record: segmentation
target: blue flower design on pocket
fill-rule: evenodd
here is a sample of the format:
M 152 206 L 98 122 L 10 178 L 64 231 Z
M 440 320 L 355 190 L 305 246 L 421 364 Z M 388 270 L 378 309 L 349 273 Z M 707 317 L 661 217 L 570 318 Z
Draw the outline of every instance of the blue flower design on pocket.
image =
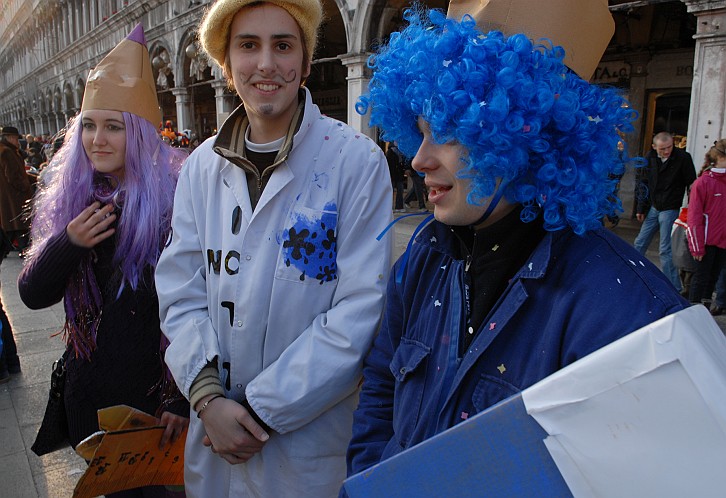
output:
M 316 211 L 312 217 L 309 209 L 307 213 L 295 212 L 292 218 L 293 226 L 283 231 L 282 248 L 285 265 L 300 270 L 299 280 L 303 281 L 308 277 L 317 279 L 321 285 L 325 282 L 330 282 L 337 279 L 337 272 L 336 259 L 337 251 L 336 230 L 337 216 L 335 204 L 327 204 L 324 211 Z

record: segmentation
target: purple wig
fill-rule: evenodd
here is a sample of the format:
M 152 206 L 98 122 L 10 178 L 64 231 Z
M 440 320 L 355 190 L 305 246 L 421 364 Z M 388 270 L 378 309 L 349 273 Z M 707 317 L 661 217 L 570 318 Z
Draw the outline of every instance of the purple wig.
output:
M 31 245 L 26 254 L 28 264 L 41 255 L 49 239 L 61 232 L 80 212 L 97 199 L 105 197 L 116 203 L 121 212 L 116 231 L 116 246 L 113 263 L 120 268 L 122 275 L 118 296 L 128 283 L 134 291 L 140 283 L 153 286 L 153 282 L 142 282 L 144 275 L 152 275 L 164 244 L 170 232 L 174 193 L 179 172 L 186 155 L 182 150 L 172 148 L 162 141 L 156 129 L 150 122 L 131 113 L 123 112 L 126 134 L 125 170 L 123 180 L 116 195 L 108 195 L 108 176 L 97 173 L 85 152 L 82 142 L 82 120 L 80 114 L 69 122 L 63 147 L 53 156 L 33 201 L 31 233 Z M 86 357 L 95 347 L 95 331 L 100 314 L 101 300 L 91 267 L 91 257 L 89 253 L 67 286 L 65 299 L 67 339 L 78 353 Z M 90 323 L 88 330 L 82 323 Z

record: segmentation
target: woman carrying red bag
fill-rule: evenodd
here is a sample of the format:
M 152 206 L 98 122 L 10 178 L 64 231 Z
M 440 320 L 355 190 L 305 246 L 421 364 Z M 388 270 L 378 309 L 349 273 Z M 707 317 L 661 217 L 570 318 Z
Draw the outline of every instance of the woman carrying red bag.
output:
M 713 291 L 720 272 L 726 267 L 726 139 L 717 140 L 706 155 L 706 164 L 702 173 L 692 186 L 688 208 L 688 238 L 690 253 L 699 262 L 690 287 L 689 300 L 693 303 L 702 303 L 710 308 Z

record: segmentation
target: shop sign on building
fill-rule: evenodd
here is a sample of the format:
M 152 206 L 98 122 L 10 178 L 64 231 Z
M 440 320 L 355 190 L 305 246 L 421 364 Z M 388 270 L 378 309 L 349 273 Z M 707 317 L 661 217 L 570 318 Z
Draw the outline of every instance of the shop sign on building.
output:
M 630 78 L 631 66 L 624 61 L 611 61 L 609 62 L 602 62 L 596 69 L 591 81 L 597 84 L 612 84 L 627 82 Z
M 656 54 L 648 65 L 648 73 L 647 88 L 681 88 L 688 89 L 692 86 L 694 66 L 694 53 L 691 51 L 689 52 L 662 54 Z
M 318 91 L 312 92 L 312 100 L 319 107 L 321 112 L 326 115 L 340 120 L 345 122 L 347 110 L 346 88 L 341 88 L 341 89 Z

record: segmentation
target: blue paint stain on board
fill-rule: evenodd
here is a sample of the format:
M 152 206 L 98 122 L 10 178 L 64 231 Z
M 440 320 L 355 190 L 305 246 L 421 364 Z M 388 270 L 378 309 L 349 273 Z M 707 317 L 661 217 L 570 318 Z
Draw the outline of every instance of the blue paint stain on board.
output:
M 330 203 L 325 206 L 325 211 L 315 213 L 320 216 L 311 218 L 299 212 L 293 220 L 293 225 L 283 232 L 282 247 L 286 266 L 300 270 L 300 280 L 307 278 L 316 278 L 321 284 L 337 279 L 336 257 L 337 253 L 336 228 L 337 220 L 335 203 Z

